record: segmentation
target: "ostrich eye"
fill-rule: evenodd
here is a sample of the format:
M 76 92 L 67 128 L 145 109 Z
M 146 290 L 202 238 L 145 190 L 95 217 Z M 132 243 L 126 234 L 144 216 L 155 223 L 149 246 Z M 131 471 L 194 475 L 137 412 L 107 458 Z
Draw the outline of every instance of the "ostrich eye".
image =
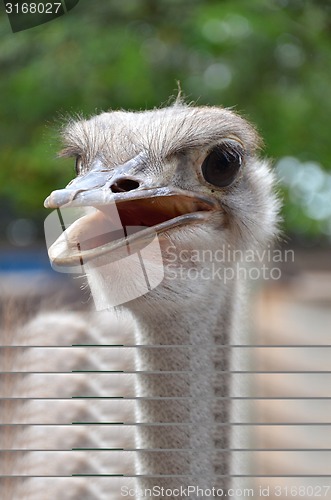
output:
M 217 146 L 207 156 L 201 166 L 203 176 L 206 181 L 211 184 L 218 187 L 225 187 L 230 185 L 236 178 L 242 163 L 242 156 L 237 150 L 224 146 Z
M 76 157 L 75 166 L 75 170 L 77 175 L 80 175 L 82 173 L 83 167 L 83 163 L 81 155 Z

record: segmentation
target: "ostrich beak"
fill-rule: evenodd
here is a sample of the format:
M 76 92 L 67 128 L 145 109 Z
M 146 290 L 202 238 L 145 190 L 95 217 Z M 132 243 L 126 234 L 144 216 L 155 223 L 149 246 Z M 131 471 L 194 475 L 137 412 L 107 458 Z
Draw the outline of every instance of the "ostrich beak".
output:
M 88 213 L 70 225 L 49 249 L 49 255 L 52 262 L 59 266 L 69 266 L 76 265 L 106 254 L 110 254 L 121 248 L 130 246 L 130 251 L 136 251 L 136 245 L 143 245 L 159 234 L 181 225 L 194 223 L 203 221 L 210 212 L 216 209 L 216 201 L 207 196 L 173 187 L 152 186 L 150 181 L 132 172 L 134 159 L 114 172 L 103 170 L 98 166 L 83 176 L 78 177 L 69 183 L 65 189 L 54 191 L 45 201 L 45 208 L 62 209 L 76 207 L 92 207 Z

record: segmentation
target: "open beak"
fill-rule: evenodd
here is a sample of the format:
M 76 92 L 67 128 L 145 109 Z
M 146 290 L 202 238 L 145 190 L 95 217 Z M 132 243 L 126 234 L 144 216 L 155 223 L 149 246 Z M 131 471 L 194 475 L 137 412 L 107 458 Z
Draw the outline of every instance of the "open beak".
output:
M 131 252 L 136 251 L 157 235 L 179 226 L 203 221 L 210 212 L 216 209 L 216 202 L 209 197 L 177 188 L 148 186 L 140 177 L 131 175 L 123 180 L 123 173 L 113 175 L 108 171 L 94 170 L 74 180 L 64 189 L 52 192 L 50 196 L 45 200 L 45 207 L 62 210 L 69 207 L 90 207 L 89 212 L 71 224 L 53 244 L 49 249 L 49 256 L 52 262 L 59 266 L 75 266 L 104 255 L 114 253 L 124 247 L 129 248 Z

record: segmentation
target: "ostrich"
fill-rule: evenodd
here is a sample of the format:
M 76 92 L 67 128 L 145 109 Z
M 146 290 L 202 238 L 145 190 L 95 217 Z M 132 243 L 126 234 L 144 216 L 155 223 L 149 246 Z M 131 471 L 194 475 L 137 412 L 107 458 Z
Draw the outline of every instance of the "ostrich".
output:
M 112 307 L 133 318 L 135 323 L 136 363 L 137 428 L 136 435 L 137 458 L 136 469 L 140 487 L 149 488 L 156 484 L 171 488 L 196 484 L 201 488 L 229 488 L 231 471 L 231 406 L 230 402 L 232 358 L 229 346 L 238 342 L 242 331 L 245 282 L 245 252 L 259 249 L 272 241 L 277 231 L 278 202 L 273 190 L 273 178 L 267 162 L 258 158 L 260 139 L 254 128 L 235 112 L 219 107 L 197 107 L 185 104 L 179 97 L 172 106 L 141 112 L 106 112 L 88 119 L 71 120 L 63 132 L 65 147 L 61 155 L 75 158 L 77 176 L 66 188 L 52 192 L 45 202 L 46 207 L 52 209 L 84 209 L 83 216 L 71 224 L 48 250 L 54 266 L 66 269 L 80 268 L 86 275 L 97 309 Z M 150 285 L 147 292 L 133 294 L 132 290 L 141 280 L 141 260 L 123 260 L 126 255 L 143 255 Z M 198 498 L 197 492 L 191 492 L 190 499 Z M 151 246 L 156 235 L 158 247 Z M 158 259 L 158 250 L 162 257 L 162 266 Z
M 111 338 L 114 343 L 134 343 L 132 322 L 123 318 L 119 321 L 111 312 L 101 313 L 68 311 L 62 305 L 60 314 L 42 301 L 39 312 L 28 313 L 18 303 L 3 307 L 8 318 L 2 318 L 1 331 L 2 345 L 7 346 L 0 349 L 0 364 L 2 372 L 0 379 L 0 396 L 2 400 L 0 412 L 1 427 L 0 432 L 0 485 L 1 497 L 7 500 L 40 500 L 64 498 L 68 500 L 117 500 L 120 485 L 116 485 L 116 478 L 112 478 L 111 484 L 100 483 L 89 477 L 69 477 L 73 474 L 83 472 L 92 474 L 118 470 L 119 452 L 113 454 L 77 451 L 81 448 L 133 448 L 135 430 L 129 426 L 123 433 L 123 426 L 106 427 L 101 425 L 87 426 L 83 423 L 89 421 L 102 422 L 106 418 L 134 420 L 134 412 L 121 407 L 90 404 L 91 399 L 70 399 L 83 394 L 90 394 L 97 397 L 109 395 L 109 388 L 105 386 L 108 377 L 95 377 L 89 373 L 70 373 L 74 370 L 93 370 L 97 369 L 134 370 L 132 353 L 129 348 L 119 356 L 118 349 L 71 348 L 72 344 L 86 343 L 105 344 Z M 130 473 L 134 468 L 132 452 L 120 456 L 122 470 Z M 123 381 L 117 391 L 121 395 L 124 391 Z M 70 422 L 82 422 L 82 425 L 74 426 Z

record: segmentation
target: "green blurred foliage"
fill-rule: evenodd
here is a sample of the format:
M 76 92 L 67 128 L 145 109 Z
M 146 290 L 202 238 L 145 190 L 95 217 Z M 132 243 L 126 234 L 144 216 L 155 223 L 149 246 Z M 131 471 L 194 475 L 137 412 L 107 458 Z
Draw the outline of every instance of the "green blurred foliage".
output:
M 234 107 L 255 123 L 265 139 L 265 154 L 275 159 L 291 155 L 302 161 L 312 160 L 321 164 L 325 170 L 331 170 L 330 157 L 329 121 L 331 114 L 330 84 L 331 66 L 331 6 L 328 0 L 127 0 L 81 0 L 69 14 L 36 28 L 12 34 L 5 13 L 1 12 L 0 25 L 1 44 L 0 61 L 0 128 L 0 197 L 7 211 L 38 219 L 46 215 L 41 203 L 52 189 L 65 185 L 73 176 L 73 167 L 69 161 L 55 159 L 58 145 L 57 130 L 64 117 L 72 113 L 92 114 L 102 110 L 121 108 L 139 109 L 159 105 L 175 94 L 178 80 L 187 98 L 202 104 L 215 104 Z M 290 232 L 316 236 L 320 230 L 319 223 L 308 218 L 285 191 L 287 228 Z

